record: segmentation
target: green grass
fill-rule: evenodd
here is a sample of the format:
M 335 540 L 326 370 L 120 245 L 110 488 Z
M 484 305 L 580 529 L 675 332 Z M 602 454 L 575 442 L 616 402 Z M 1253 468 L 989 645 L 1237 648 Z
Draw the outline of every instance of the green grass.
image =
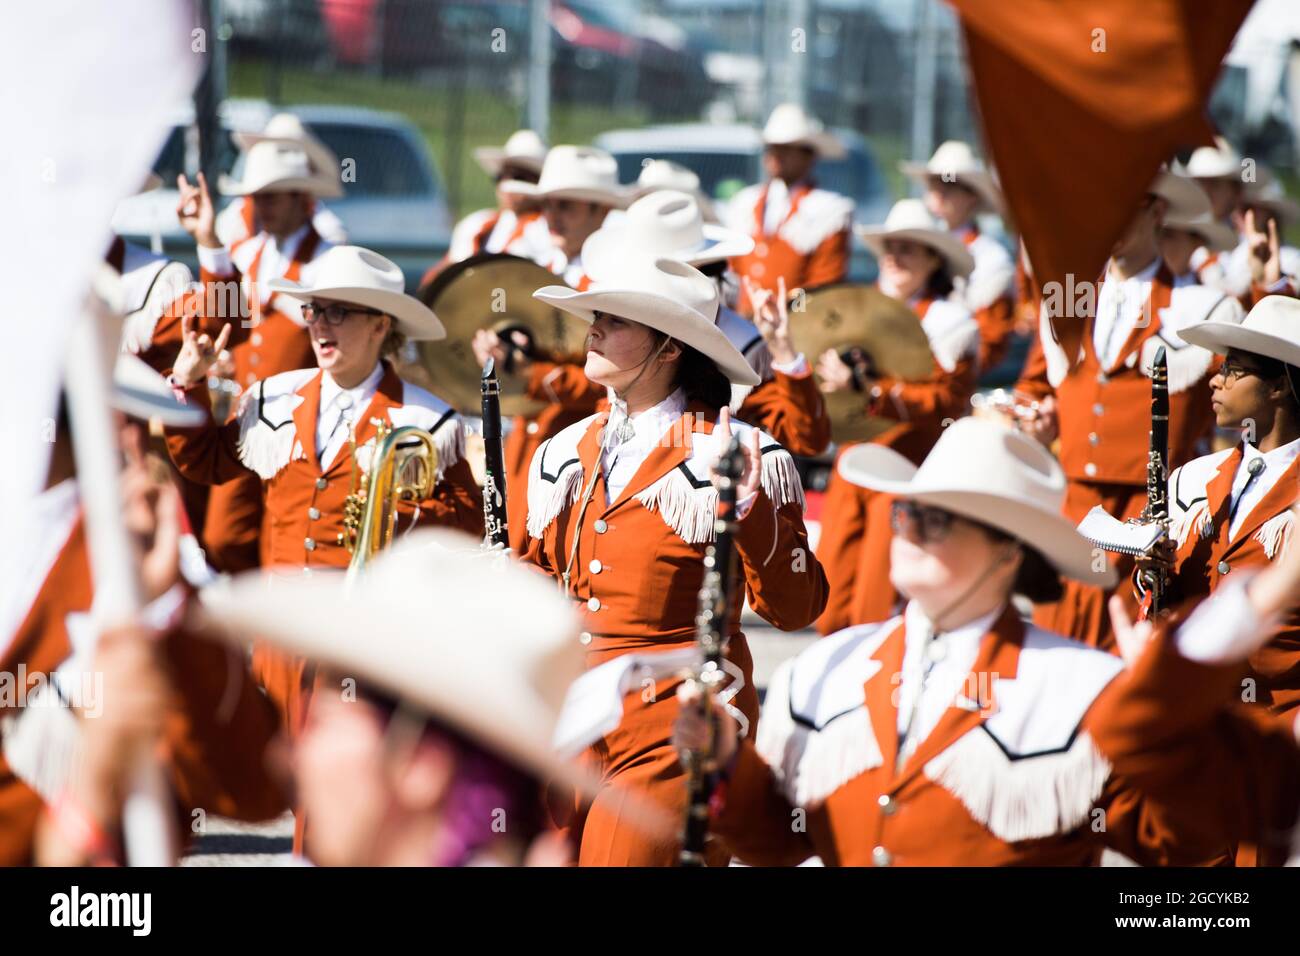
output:
M 522 105 L 508 96 L 466 87 L 459 117 L 460 138 L 452 133 L 457 121 L 457 94 L 445 84 L 423 84 L 406 79 L 385 79 L 361 71 L 338 68 L 332 71 L 316 71 L 296 67 L 280 69 L 276 77 L 262 60 L 245 59 L 229 64 L 227 93 L 232 97 L 265 98 L 284 104 L 326 103 L 362 107 L 401 113 L 418 128 L 428 143 L 448 191 L 448 200 L 457 218 L 477 208 L 496 205 L 493 185 L 473 159 L 473 147 L 500 144 L 523 123 Z M 649 121 L 645 112 L 637 110 L 619 111 L 593 106 L 552 103 L 550 139 L 552 143 L 588 143 L 596 134 L 611 129 L 643 126 Z

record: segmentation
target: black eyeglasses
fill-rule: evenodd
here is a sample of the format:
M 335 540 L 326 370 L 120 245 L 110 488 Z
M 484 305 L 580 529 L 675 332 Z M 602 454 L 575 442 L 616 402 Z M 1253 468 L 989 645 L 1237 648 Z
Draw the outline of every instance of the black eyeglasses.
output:
M 898 534 L 912 534 L 922 543 L 938 543 L 947 537 L 957 516 L 942 509 L 921 505 L 914 502 L 901 500 L 893 502 L 891 510 L 891 529 Z
M 304 322 L 309 325 L 321 320 L 330 327 L 340 326 L 347 318 L 351 314 L 357 313 L 371 315 L 383 315 L 381 311 L 336 303 L 322 307 L 318 307 L 311 303 L 304 303 L 301 308 L 301 312 Z
M 1220 367 L 1218 374 L 1223 380 L 1225 385 L 1230 386 L 1245 376 L 1253 375 L 1263 378 L 1264 376 L 1261 369 L 1244 365 L 1232 360 L 1225 360 Z

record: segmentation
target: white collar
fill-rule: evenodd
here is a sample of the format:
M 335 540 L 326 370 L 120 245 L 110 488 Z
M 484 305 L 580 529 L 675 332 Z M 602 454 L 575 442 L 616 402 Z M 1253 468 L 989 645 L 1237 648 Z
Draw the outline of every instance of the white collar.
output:
M 1004 604 L 991 612 L 954 629 L 940 632 L 946 642 L 953 645 L 959 645 L 973 643 L 977 645 L 984 635 L 988 633 L 1005 608 Z M 914 641 L 928 641 L 931 634 L 931 623 L 916 601 L 909 601 L 904 612 L 908 646 L 912 645 Z
M 1163 263 L 1161 258 L 1158 254 L 1148 266 L 1139 272 L 1126 278 L 1122 278 L 1112 272 L 1113 259 L 1107 261 L 1104 285 L 1109 281 L 1122 282 L 1146 282 L 1152 280 Z
M 309 221 L 282 241 L 278 240 L 273 234 L 266 233 L 267 238 L 265 245 L 270 247 L 286 258 L 292 258 L 311 227 L 311 222 Z
M 668 428 L 683 415 L 687 402 L 681 388 L 677 388 L 660 402 L 653 406 L 628 416 L 625 403 L 616 398 L 611 398 L 611 413 L 604 432 L 604 447 L 608 450 L 639 448 L 647 449 L 657 443 Z M 615 444 L 614 436 L 619 424 L 625 419 L 631 422 L 634 432 L 633 436 L 621 444 Z
M 1284 469 L 1300 455 L 1300 439 L 1297 439 L 1264 453 L 1248 441 L 1243 443 L 1243 453 L 1242 466 L 1246 465 L 1256 458 L 1263 458 L 1266 468 L 1280 470 Z
M 322 414 L 337 402 L 339 396 L 345 394 L 349 397 L 354 414 L 361 414 L 375 394 L 384 372 L 382 360 L 361 383 L 349 389 L 343 389 L 326 370 L 322 372 L 320 410 Z

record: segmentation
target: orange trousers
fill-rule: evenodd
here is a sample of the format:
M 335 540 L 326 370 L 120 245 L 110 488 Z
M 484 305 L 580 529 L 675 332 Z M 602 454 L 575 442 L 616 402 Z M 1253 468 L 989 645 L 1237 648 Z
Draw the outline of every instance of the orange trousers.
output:
M 599 775 L 602 785 L 592 801 L 570 801 L 570 794 L 551 798 L 552 814 L 577 848 L 577 863 L 581 866 L 676 866 L 680 847 L 680 834 L 687 806 L 686 775 L 671 741 L 672 727 L 680 708 L 675 693 L 681 680 L 669 677 L 644 690 L 628 695 L 624 705 L 625 717 L 619 727 L 592 746 L 585 755 L 588 765 Z M 751 739 L 757 728 L 759 701 L 752 679 L 752 659 L 743 634 L 730 638 L 728 656 L 746 675 L 746 685 L 732 702 L 749 718 Z M 705 852 L 709 866 L 726 866 L 733 854 L 721 841 L 711 838 Z M 637 807 L 648 804 L 664 816 L 657 827 Z

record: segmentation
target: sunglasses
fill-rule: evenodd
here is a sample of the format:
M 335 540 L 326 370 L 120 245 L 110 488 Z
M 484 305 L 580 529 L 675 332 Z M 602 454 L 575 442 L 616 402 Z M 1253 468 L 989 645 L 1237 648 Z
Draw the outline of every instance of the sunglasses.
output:
M 950 534 L 953 523 L 957 516 L 947 511 L 938 508 L 921 505 L 911 501 L 894 501 L 891 510 L 891 527 L 894 533 L 914 537 L 922 543 L 937 543 L 942 541 Z
M 304 303 L 301 308 L 302 317 L 305 324 L 310 325 L 322 320 L 327 326 L 337 327 L 343 324 L 350 314 L 383 315 L 381 311 L 336 303 L 322 307 L 318 307 L 310 303 Z

